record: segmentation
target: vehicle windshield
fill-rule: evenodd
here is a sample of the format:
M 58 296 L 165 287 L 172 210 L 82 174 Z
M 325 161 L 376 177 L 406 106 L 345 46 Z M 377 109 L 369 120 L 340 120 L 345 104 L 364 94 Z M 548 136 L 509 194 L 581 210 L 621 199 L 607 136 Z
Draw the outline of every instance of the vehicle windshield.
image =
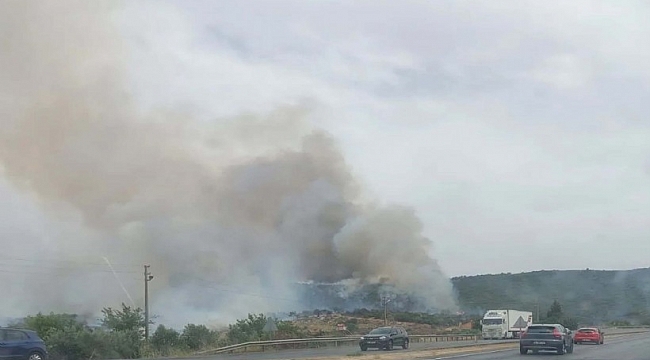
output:
M 373 335 L 382 334 L 389 334 L 391 330 L 392 329 L 387 327 L 385 328 L 379 328 L 372 330 L 369 334 Z
M 484 325 L 499 325 L 503 323 L 503 319 L 484 319 L 483 322 Z

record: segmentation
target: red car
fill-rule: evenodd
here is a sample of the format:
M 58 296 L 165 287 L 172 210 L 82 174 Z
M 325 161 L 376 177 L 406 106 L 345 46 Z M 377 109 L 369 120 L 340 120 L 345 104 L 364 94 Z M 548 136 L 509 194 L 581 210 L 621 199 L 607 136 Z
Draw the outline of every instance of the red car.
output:
M 574 335 L 574 343 L 576 344 L 580 343 L 581 344 L 587 342 L 594 343 L 598 345 L 604 343 L 604 333 L 598 328 L 593 327 L 589 328 L 581 328 L 576 331 Z

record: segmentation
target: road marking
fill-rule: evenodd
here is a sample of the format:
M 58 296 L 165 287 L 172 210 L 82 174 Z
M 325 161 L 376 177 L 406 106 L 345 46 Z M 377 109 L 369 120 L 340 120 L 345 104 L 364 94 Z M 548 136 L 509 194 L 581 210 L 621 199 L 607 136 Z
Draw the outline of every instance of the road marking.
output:
M 456 355 L 452 355 L 440 357 L 436 357 L 427 360 L 443 360 L 450 359 L 463 358 L 472 356 L 481 355 L 491 354 L 510 351 L 513 351 L 513 349 L 503 349 L 501 350 L 496 350 L 476 352 L 469 353 Z M 613 335 L 610 335 L 610 338 L 616 338 L 623 337 L 627 335 L 632 335 L 630 334 L 617 334 Z
M 490 354 L 504 352 L 509 351 L 513 351 L 513 349 L 504 349 L 502 350 L 497 350 L 487 351 L 468 353 L 467 354 L 453 355 L 441 357 L 437 357 L 429 360 L 437 360 L 450 359 L 467 357 L 471 356 L 480 355 Z

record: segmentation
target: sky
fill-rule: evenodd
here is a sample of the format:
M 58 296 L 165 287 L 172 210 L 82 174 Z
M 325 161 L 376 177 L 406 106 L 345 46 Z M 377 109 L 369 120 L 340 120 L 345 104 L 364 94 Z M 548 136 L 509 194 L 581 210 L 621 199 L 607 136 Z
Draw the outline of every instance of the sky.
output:
M 117 27 L 120 35 L 110 43 L 124 65 L 125 87 L 137 111 L 145 115 L 166 110 L 195 120 L 182 136 L 196 136 L 170 145 L 191 147 L 186 150 L 207 163 L 213 155 L 198 145 L 202 129 L 245 114 L 267 114 L 285 108 L 300 108 L 307 123 L 287 121 L 285 133 L 262 132 L 230 147 L 228 156 L 264 148 L 267 134 L 283 141 L 304 126 L 325 130 L 334 141 L 367 203 L 411 207 L 419 220 L 411 224 L 434 244 L 427 251 L 447 276 L 557 269 L 624 269 L 650 267 L 650 107 L 650 22 L 650 5 L 641 1 L 494 1 L 488 2 L 452 1 L 155 1 L 115 2 L 99 13 Z M 30 188 L 42 179 L 12 178 L 7 170 L 0 178 L 0 237 L 4 240 L 0 271 L 15 290 L 23 284 L 12 276 L 29 265 L 36 276 L 40 269 L 29 261 L 32 256 L 48 266 L 62 265 L 53 253 L 73 247 L 90 252 L 96 242 L 78 243 L 79 238 L 100 238 L 75 211 L 88 203 L 42 204 L 43 193 Z M 140 261 L 123 254 L 128 265 L 115 264 L 128 290 L 140 291 Z M 113 278 L 102 259 L 90 262 Z M 10 109 L 8 97 L 0 101 L 0 109 Z M 81 66 L 74 73 L 92 72 L 94 68 Z M 186 257 L 185 249 L 173 248 Z
M 650 5 L 641 1 L 503 1 L 481 2 L 459 1 L 236 1 L 174 1 L 159 5 L 143 2 L 128 7 L 125 31 L 131 41 L 145 45 L 133 50 L 133 82 L 145 103 L 181 104 L 204 119 L 245 111 L 264 111 L 280 104 L 309 103 L 313 108 L 310 121 L 332 133 L 342 148 L 349 164 L 370 195 L 379 201 L 413 206 L 424 223 L 424 234 L 434 242 L 433 255 L 450 276 L 550 269 L 624 269 L 650 266 L 646 255 L 650 249 L 650 124 L 650 44 L 646 41 L 650 34 Z

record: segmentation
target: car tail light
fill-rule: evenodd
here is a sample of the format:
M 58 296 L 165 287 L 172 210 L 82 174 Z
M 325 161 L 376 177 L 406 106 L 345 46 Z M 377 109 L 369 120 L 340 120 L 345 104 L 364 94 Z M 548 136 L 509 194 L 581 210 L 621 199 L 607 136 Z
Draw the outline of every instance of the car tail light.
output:
M 562 333 L 556 328 L 555 330 L 554 328 L 553 334 L 554 338 L 559 339 L 563 338 L 562 337 Z

